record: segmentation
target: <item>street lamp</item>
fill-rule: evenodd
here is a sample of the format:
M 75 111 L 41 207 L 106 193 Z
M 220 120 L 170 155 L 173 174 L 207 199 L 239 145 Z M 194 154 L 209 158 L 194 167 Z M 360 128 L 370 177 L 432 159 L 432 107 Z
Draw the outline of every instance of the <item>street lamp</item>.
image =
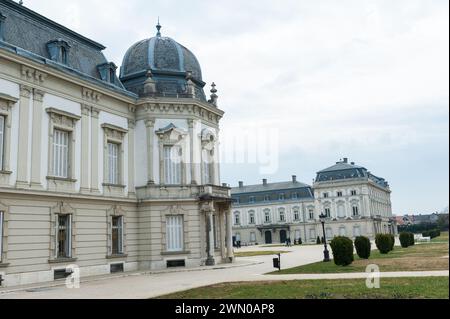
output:
M 324 257 L 323 262 L 329 262 L 330 260 L 329 256 L 329 252 L 327 248 L 327 243 L 325 231 L 324 224 L 325 224 L 325 220 L 327 216 L 323 214 L 323 212 L 319 215 L 319 219 L 322 224 L 323 231 L 324 245 L 324 249 L 323 254 L 324 252 Z

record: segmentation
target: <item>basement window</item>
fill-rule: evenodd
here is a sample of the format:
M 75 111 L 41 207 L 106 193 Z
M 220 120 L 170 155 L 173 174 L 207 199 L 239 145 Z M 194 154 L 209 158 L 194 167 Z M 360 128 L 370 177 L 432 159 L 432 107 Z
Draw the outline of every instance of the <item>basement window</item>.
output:
M 110 264 L 110 273 L 113 273 L 124 272 L 124 264 L 122 263 L 113 263 L 115 264 Z
M 167 268 L 178 267 L 185 267 L 185 261 L 184 259 L 180 259 L 178 260 L 167 260 L 166 265 L 167 263 Z

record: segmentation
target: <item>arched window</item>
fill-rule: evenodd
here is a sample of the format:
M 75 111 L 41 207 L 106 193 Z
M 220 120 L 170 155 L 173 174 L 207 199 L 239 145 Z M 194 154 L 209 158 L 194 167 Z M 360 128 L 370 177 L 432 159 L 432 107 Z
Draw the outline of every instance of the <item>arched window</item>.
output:
M 240 214 L 237 210 L 234 214 L 234 224 L 236 225 L 240 225 Z
M 264 220 L 266 223 L 270 223 L 271 221 L 270 211 L 269 209 L 265 209 L 264 212 Z
M 284 222 L 285 220 L 285 210 L 284 208 L 280 208 L 279 211 L 279 221 Z
M 299 221 L 300 219 L 300 212 L 299 207 L 294 207 L 293 210 L 293 217 L 295 221 Z
M 249 210 L 249 216 L 248 221 L 249 219 L 249 224 L 255 224 L 255 213 L 252 209 L 250 212 Z

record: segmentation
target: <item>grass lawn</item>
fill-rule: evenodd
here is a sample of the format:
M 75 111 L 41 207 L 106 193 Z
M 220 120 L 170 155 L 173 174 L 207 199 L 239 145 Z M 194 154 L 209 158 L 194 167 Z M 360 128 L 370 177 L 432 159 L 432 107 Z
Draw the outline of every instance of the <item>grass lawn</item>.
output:
M 282 254 L 292 252 L 290 251 L 285 251 L 279 250 L 277 251 L 253 251 L 239 252 L 235 252 L 234 255 L 236 257 L 247 257 L 265 255 L 271 255 Z
M 418 277 L 416 278 L 381 278 L 380 283 L 380 288 L 368 289 L 365 284 L 365 279 L 323 280 L 303 280 L 281 281 L 244 282 L 228 283 L 224 283 L 197 288 L 168 295 L 159 297 L 162 299 L 222 299 L 226 298 L 233 299 L 262 299 L 266 298 L 283 299 L 344 299 L 395 299 L 418 298 L 449 298 L 449 284 L 448 277 Z
M 355 259 L 353 263 L 347 266 L 338 266 L 332 261 L 326 263 L 322 262 L 318 262 L 314 263 L 272 272 L 269 274 L 294 274 L 317 273 L 332 273 L 355 272 L 365 272 L 365 269 L 368 264 L 376 264 L 380 267 L 380 271 L 411 271 L 434 270 L 449 270 L 449 247 L 448 243 L 435 243 L 433 244 L 418 244 L 405 248 L 395 246 L 394 250 L 386 254 L 380 254 L 377 249 L 371 251 L 371 255 L 369 259 L 360 259 L 355 253 Z M 442 257 L 447 256 L 447 258 Z

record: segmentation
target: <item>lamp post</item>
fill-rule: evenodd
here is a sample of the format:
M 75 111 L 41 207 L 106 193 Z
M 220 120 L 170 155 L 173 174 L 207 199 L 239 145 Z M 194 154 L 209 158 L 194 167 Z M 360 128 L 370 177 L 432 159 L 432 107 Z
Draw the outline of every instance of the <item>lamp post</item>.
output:
M 323 262 L 329 262 L 330 260 L 329 256 L 329 252 L 327 248 L 327 244 L 325 230 L 324 226 L 325 222 L 325 219 L 327 216 L 323 214 L 323 211 L 319 216 L 320 221 L 322 224 L 323 233 L 324 241 L 324 249 L 323 254 L 324 252 L 324 257 Z

